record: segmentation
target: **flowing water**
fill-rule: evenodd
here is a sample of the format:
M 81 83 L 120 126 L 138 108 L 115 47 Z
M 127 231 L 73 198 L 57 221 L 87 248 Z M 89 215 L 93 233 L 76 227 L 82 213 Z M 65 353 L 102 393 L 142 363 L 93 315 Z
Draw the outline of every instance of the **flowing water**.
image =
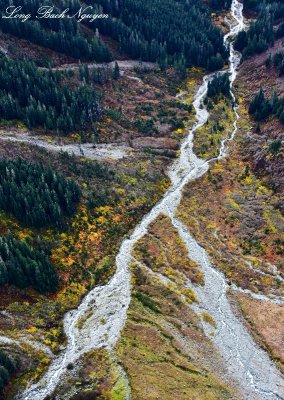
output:
M 181 146 L 180 156 L 173 165 L 169 173 L 172 185 L 161 200 L 143 219 L 136 227 L 130 237 L 123 241 L 119 252 L 116 258 L 116 272 L 107 285 L 96 288 L 89 292 L 76 310 L 69 311 L 64 318 L 64 328 L 67 339 L 67 346 L 58 357 L 53 360 L 45 376 L 37 383 L 28 388 L 19 398 L 27 400 L 43 400 L 47 395 L 51 394 L 61 381 L 69 363 L 75 363 L 85 353 L 93 349 L 104 347 L 111 349 L 116 344 L 127 317 L 127 312 L 131 297 L 130 276 L 131 253 L 136 242 L 146 234 L 150 223 L 154 221 L 161 213 L 169 216 L 173 224 L 186 244 L 190 258 L 200 263 L 205 277 L 205 286 L 194 288 L 199 300 L 198 310 L 208 310 L 216 322 L 217 328 L 214 341 L 223 357 L 229 373 L 237 380 L 244 392 L 244 399 L 260 399 L 269 400 L 284 399 L 284 387 L 283 378 L 266 353 L 257 346 L 243 326 L 233 313 L 226 296 L 228 286 L 224 277 L 220 272 L 211 266 L 205 250 L 197 243 L 188 230 L 175 216 L 176 211 L 181 199 L 183 189 L 186 184 L 199 178 L 207 172 L 211 161 L 223 158 L 226 154 L 227 142 L 233 139 L 236 132 L 239 116 L 235 105 L 236 118 L 231 136 L 221 141 L 219 156 L 206 161 L 198 158 L 193 152 L 193 136 L 195 131 L 206 123 L 209 115 L 206 109 L 202 107 L 203 100 L 207 93 L 208 83 L 214 75 L 205 76 L 197 93 L 193 104 L 196 111 L 196 123 Z M 225 37 L 225 42 L 230 51 L 230 59 L 229 72 L 232 86 L 236 76 L 238 66 L 240 62 L 240 55 L 234 51 L 231 40 L 244 26 L 242 11 L 242 4 L 237 0 L 232 0 L 232 20 L 229 33 Z M 232 92 L 232 97 L 235 104 L 235 98 Z M 208 327 L 204 326 L 206 333 Z

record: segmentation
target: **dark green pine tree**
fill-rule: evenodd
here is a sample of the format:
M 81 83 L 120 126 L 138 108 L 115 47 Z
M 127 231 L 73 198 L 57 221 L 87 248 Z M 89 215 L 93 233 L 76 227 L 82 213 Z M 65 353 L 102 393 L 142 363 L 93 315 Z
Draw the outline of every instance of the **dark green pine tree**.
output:
M 119 66 L 117 62 L 115 62 L 115 63 L 112 75 L 113 79 L 115 80 L 119 79 L 120 75 L 120 71 Z

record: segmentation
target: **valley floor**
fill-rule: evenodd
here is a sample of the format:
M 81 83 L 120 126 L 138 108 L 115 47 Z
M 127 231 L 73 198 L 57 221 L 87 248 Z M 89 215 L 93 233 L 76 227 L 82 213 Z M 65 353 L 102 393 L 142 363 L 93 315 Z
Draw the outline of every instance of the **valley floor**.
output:
M 274 190 L 269 183 L 280 176 L 284 150 L 276 156 L 269 153 L 269 145 L 281 132 L 282 127 L 273 119 L 261 126 L 261 132 L 257 133 L 247 111 L 249 102 L 261 83 L 267 91 L 275 77 L 278 94 L 284 94 L 284 85 L 264 65 L 267 54 L 253 58 L 240 66 L 234 87 L 239 105 L 238 130 L 234 139 L 228 145 L 228 156 L 213 162 L 200 178 L 189 182 L 183 188 L 181 202 L 172 218 L 161 213 L 149 224 L 148 231 L 135 243 L 131 256 L 131 297 L 125 326 L 114 351 L 106 348 L 91 350 L 67 366 L 67 371 L 53 395 L 47 398 L 76 400 L 94 398 L 103 400 L 186 399 L 210 400 L 225 399 L 247 399 L 237 379 L 233 378 L 216 342 L 220 329 L 220 325 L 198 295 L 206 285 L 203 261 L 189 256 L 188 249 L 180 236 L 180 225 L 174 223 L 178 217 L 186 235 L 189 230 L 196 241 L 205 251 L 213 268 L 223 273 L 228 285 L 228 301 L 236 319 L 249 332 L 256 342 L 268 355 L 265 361 L 279 376 L 284 364 L 283 344 L 284 310 L 283 300 L 284 288 L 283 238 L 284 226 L 282 188 Z M 20 360 L 20 373 L 7 388 L 4 398 L 15 399 L 17 392 L 23 393 L 27 383 L 39 380 L 55 358 L 66 346 L 62 319 L 65 312 L 78 306 L 83 296 L 94 287 L 111 281 L 122 238 L 128 238 L 144 215 L 156 206 L 171 185 L 167 173 L 179 154 L 179 147 L 195 117 L 194 111 L 179 104 L 191 104 L 204 72 L 196 69 L 189 71 L 186 83 L 180 89 L 181 96 L 175 99 L 177 83 L 157 71 L 134 71 L 123 61 L 126 71 L 106 102 L 110 105 L 108 117 L 100 126 L 100 133 L 109 133 L 107 144 L 82 143 L 76 138 L 53 138 L 40 132 L 29 132 L 24 127 L 10 128 L 2 126 L 0 134 L 2 157 L 27 159 L 47 163 L 68 176 L 77 179 L 83 191 L 83 198 L 68 230 L 60 233 L 51 229 L 34 232 L 21 226 L 7 214 L 1 213 L 0 229 L 3 234 L 10 230 L 19 238 L 28 238 L 33 242 L 39 233 L 51 248 L 51 257 L 60 276 L 61 290 L 47 298 L 30 290 L 26 292 L 12 288 L 0 288 L 1 325 L 0 343 L 17 354 Z M 193 133 L 194 152 L 203 162 L 218 155 L 221 141 L 231 133 L 235 115 L 229 100 L 222 98 L 214 104 L 207 122 Z M 156 134 L 146 129 L 145 134 L 139 136 L 139 127 L 150 113 L 158 128 Z M 90 328 L 92 302 L 88 311 L 76 322 L 76 329 Z M 269 167 L 259 170 L 259 159 L 269 160 L 279 173 L 272 176 Z M 122 92 L 124 100 L 120 114 L 112 112 L 117 106 Z M 279 398 L 284 398 L 284 392 L 279 383 Z M 101 317 L 100 327 L 108 323 Z M 282 45 L 278 43 L 271 51 L 275 51 Z M 103 196 L 104 203 L 95 204 Z M 217 123 L 222 129 L 213 130 Z M 269 390 L 273 391 L 273 381 Z

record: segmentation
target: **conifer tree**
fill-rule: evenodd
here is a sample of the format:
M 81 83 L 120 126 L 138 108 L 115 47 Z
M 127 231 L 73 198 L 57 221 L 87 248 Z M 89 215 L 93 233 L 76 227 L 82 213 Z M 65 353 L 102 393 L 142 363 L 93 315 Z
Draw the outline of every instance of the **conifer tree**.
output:
M 112 75 L 113 77 L 113 79 L 117 80 L 120 76 L 120 71 L 119 66 L 117 62 L 115 62 L 115 63 Z

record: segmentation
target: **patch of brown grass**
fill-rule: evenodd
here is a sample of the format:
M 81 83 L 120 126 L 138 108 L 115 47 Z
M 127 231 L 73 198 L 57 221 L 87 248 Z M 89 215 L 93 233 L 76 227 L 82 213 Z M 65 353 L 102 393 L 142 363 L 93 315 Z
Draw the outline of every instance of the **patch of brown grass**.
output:
M 272 357 L 278 362 L 283 372 L 284 370 L 284 348 L 283 344 L 284 336 L 284 305 L 280 304 L 273 304 L 271 303 L 253 299 L 248 296 L 240 294 L 235 294 L 235 297 L 248 324 L 253 333 L 264 347 L 268 350 Z

